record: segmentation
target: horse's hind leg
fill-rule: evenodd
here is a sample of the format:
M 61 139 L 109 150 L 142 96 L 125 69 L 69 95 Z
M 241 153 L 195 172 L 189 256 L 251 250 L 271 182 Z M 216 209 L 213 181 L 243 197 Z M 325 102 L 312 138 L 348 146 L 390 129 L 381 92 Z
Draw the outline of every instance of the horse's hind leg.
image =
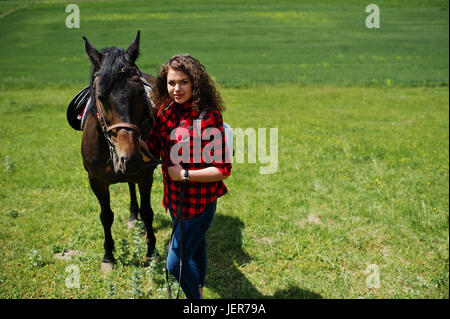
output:
M 137 200 L 135 183 L 128 182 L 129 189 L 130 195 L 130 215 L 127 228 L 129 229 L 133 227 L 133 222 L 137 220 L 138 218 L 139 206 Z
M 89 179 L 91 188 L 96 196 L 100 204 L 101 208 L 100 218 L 103 226 L 105 239 L 104 242 L 104 246 L 105 254 L 102 261 L 102 271 L 108 271 L 112 269 L 112 266 L 116 261 L 113 255 L 114 243 L 111 232 L 111 227 L 113 223 L 114 219 L 114 215 L 111 209 L 110 204 L 110 200 L 109 185 L 98 179 L 94 178 L 90 176 Z
M 155 250 L 156 238 L 154 234 L 153 226 L 152 225 L 153 221 L 154 213 L 151 207 L 150 200 L 151 191 L 152 183 L 152 179 L 146 181 L 139 184 L 140 197 L 141 203 L 140 201 L 141 206 L 140 211 L 141 219 L 144 223 L 146 234 L 147 251 L 146 258 L 146 263 L 151 258 Z

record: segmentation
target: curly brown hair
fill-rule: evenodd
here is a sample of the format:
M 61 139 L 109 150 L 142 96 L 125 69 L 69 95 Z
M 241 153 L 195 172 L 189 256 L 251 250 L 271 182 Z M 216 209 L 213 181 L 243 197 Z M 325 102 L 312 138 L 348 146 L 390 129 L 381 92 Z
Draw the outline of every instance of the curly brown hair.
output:
M 181 71 L 188 75 L 191 81 L 192 87 L 192 91 L 191 104 L 193 108 L 200 111 L 211 110 L 217 110 L 222 113 L 225 109 L 223 105 L 221 97 L 219 93 L 216 89 L 213 81 L 207 73 L 205 67 L 196 59 L 188 54 L 181 55 L 176 55 L 169 59 L 169 61 L 162 66 L 159 74 L 156 80 L 156 87 L 153 91 L 153 98 L 155 103 L 158 108 L 166 103 L 170 97 L 167 88 L 167 76 L 169 69 Z

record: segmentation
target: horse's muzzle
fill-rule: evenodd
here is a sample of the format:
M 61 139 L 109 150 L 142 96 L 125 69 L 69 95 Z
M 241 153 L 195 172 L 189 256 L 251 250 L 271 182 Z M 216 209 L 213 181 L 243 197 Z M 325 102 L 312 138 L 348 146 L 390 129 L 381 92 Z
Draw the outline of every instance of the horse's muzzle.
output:
M 114 169 L 115 173 L 120 173 L 128 175 L 134 175 L 138 173 L 142 165 L 142 161 L 140 153 L 136 153 L 131 155 L 132 156 L 121 154 L 123 155 L 118 155 L 114 154 L 113 159 L 114 165 Z
M 115 173 L 120 173 L 128 175 L 134 175 L 138 173 L 141 168 L 142 164 L 142 157 L 139 148 L 136 136 L 134 131 L 129 131 L 123 128 L 118 134 L 116 142 L 113 141 L 114 147 L 113 155 L 113 159 L 114 169 Z

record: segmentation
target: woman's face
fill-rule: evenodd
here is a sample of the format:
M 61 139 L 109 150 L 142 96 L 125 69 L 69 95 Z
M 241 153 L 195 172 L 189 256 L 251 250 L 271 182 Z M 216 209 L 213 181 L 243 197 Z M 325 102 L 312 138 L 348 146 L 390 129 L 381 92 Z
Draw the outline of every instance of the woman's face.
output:
M 192 96 L 192 88 L 191 81 L 188 75 L 182 71 L 170 68 L 169 69 L 167 75 L 167 89 L 170 97 L 178 104 L 182 104 L 188 101 Z

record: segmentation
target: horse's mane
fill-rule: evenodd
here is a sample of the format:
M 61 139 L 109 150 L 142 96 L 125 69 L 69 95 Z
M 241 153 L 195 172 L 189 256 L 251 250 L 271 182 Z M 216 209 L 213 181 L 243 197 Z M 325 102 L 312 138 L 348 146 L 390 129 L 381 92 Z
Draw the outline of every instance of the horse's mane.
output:
M 102 66 L 98 72 L 99 76 L 98 89 L 101 96 L 106 96 L 110 90 L 112 85 L 117 79 L 120 70 L 128 65 L 130 58 L 126 51 L 120 48 L 114 47 L 110 47 L 100 50 L 105 56 Z M 90 84 L 91 90 L 91 95 L 93 97 L 94 65 L 91 70 L 91 80 Z M 91 109 L 92 112 L 96 112 L 95 103 Z

